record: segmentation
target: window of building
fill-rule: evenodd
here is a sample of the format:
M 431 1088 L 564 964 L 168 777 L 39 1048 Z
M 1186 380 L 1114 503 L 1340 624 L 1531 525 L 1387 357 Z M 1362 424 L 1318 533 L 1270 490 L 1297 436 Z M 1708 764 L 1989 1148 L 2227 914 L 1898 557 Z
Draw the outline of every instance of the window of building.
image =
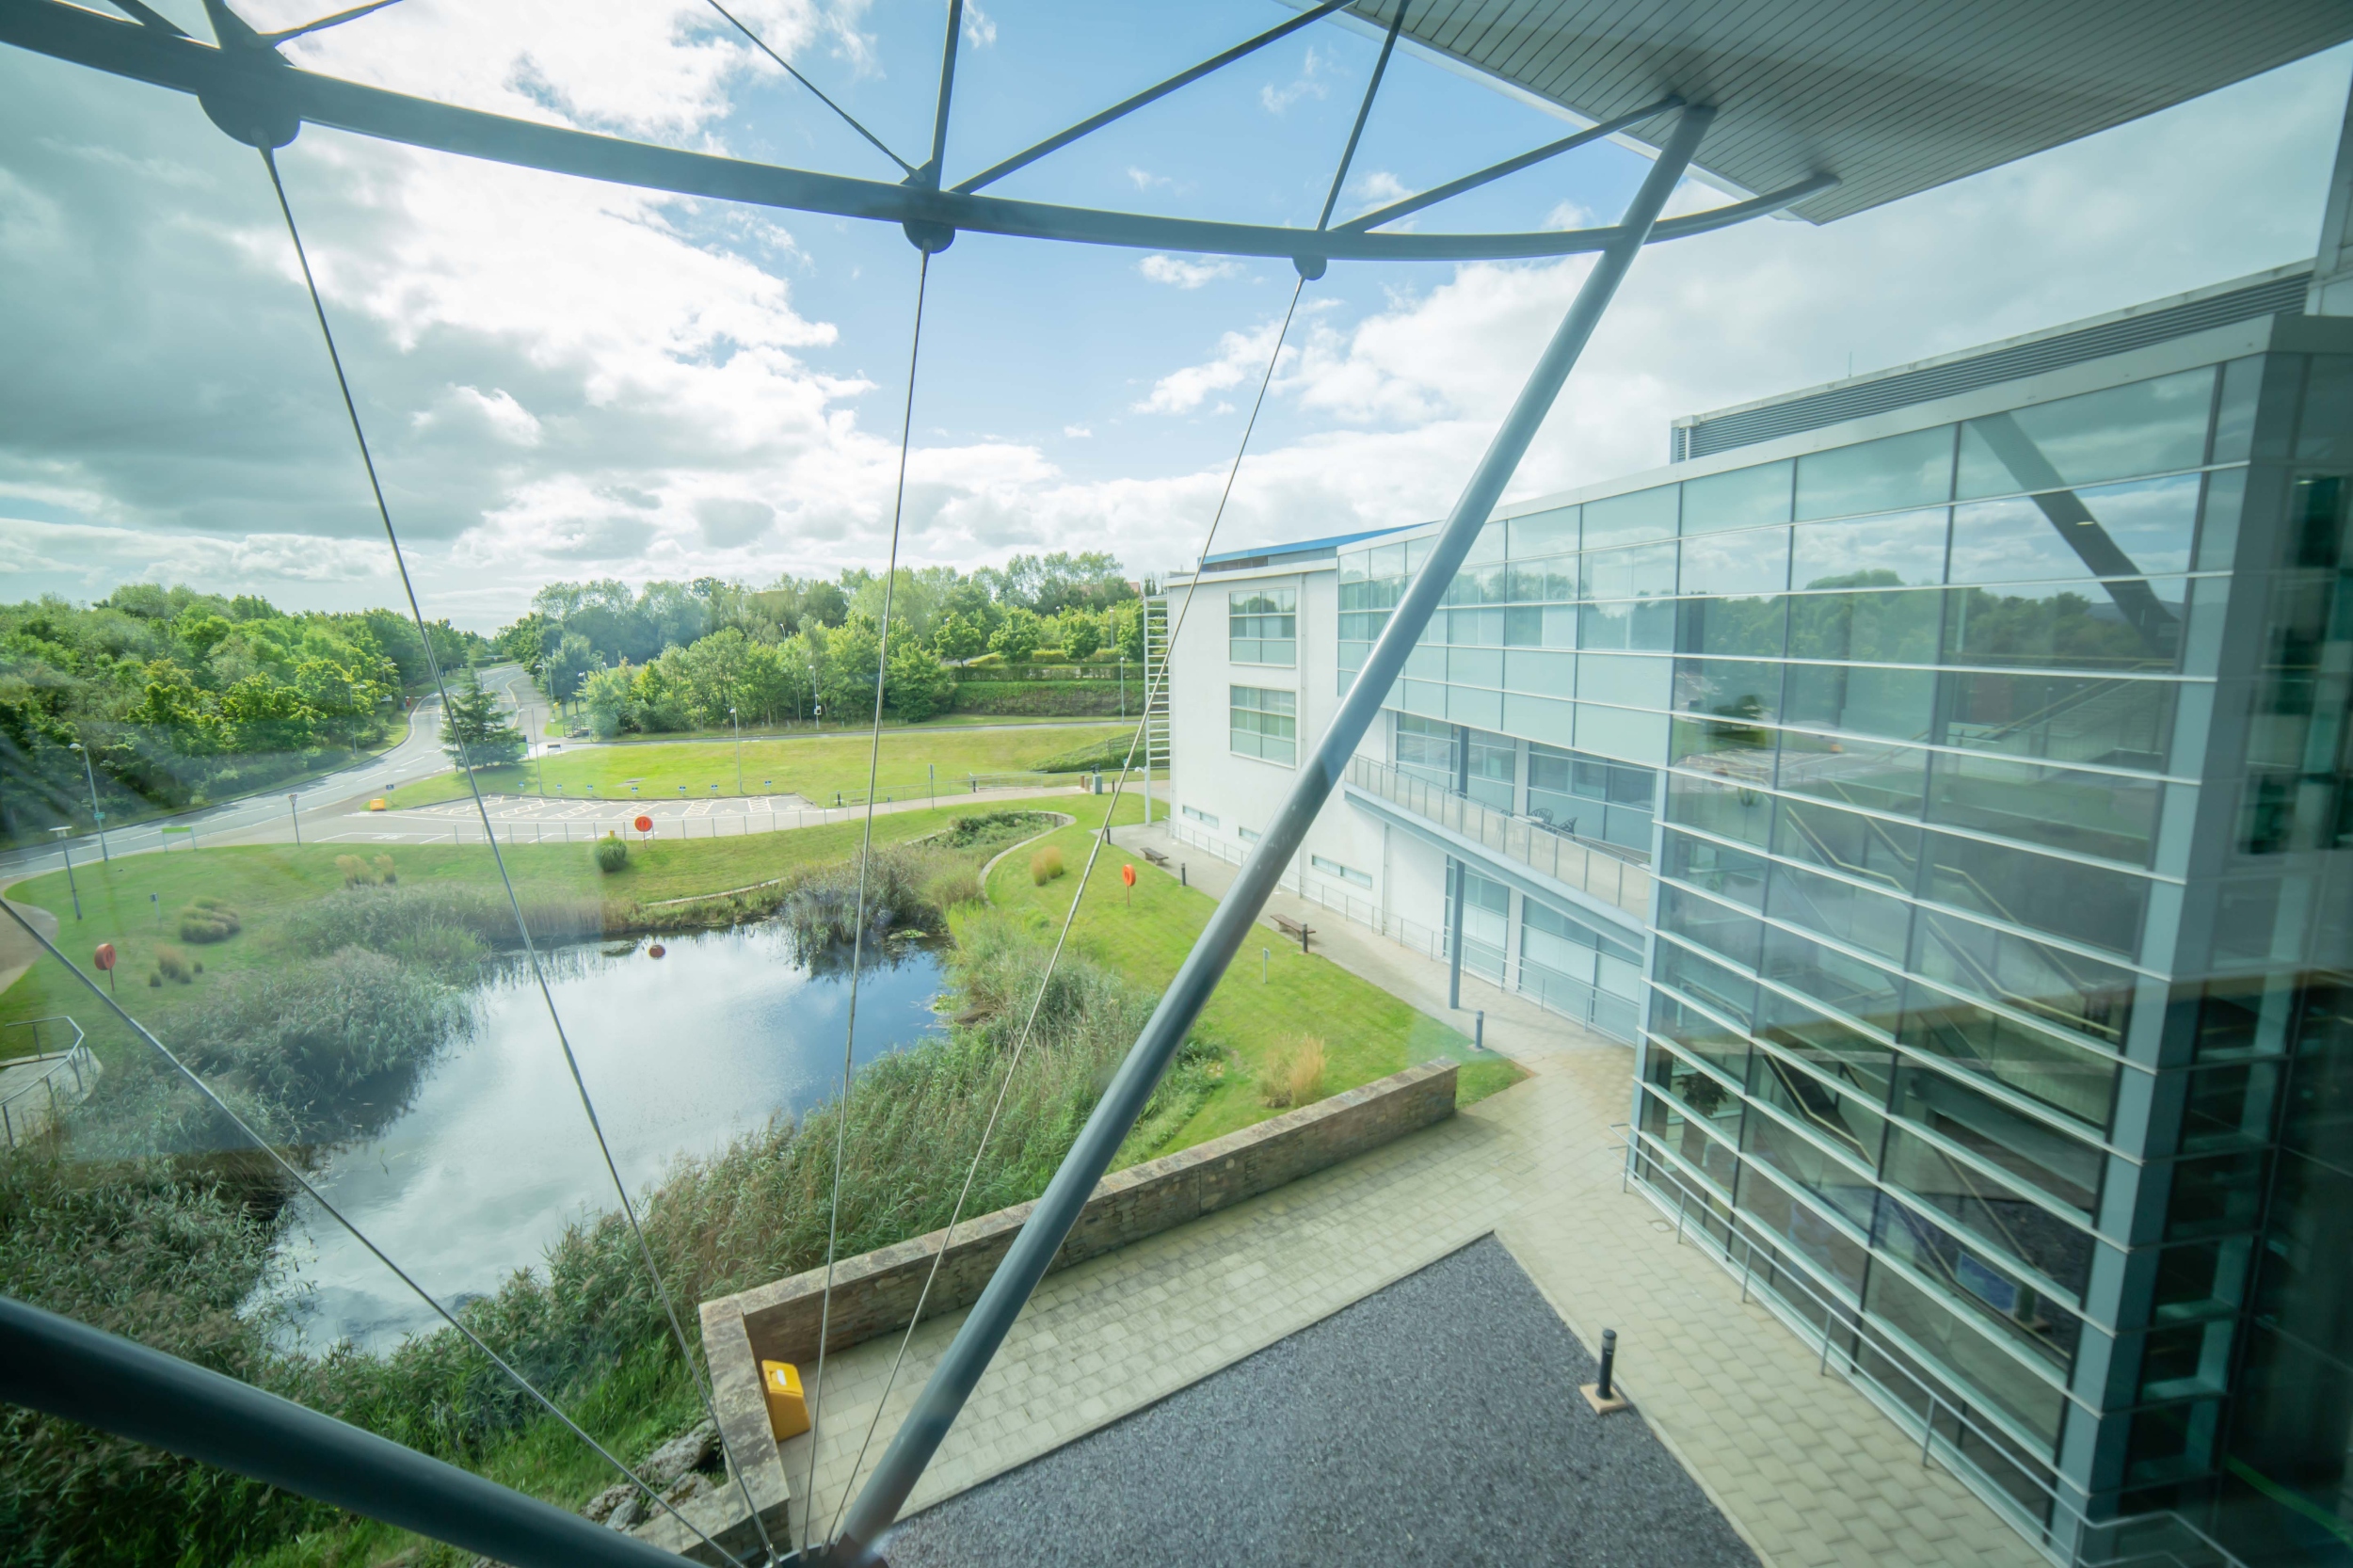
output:
M 1529 744 L 1527 814 L 1563 832 L 1638 849 L 1649 848 L 1657 774 L 1652 770 L 1539 744 Z
M 1373 885 L 1372 877 L 1368 873 L 1321 856 L 1310 855 L 1310 862 L 1313 869 L 1326 875 L 1338 878 L 1357 886 L 1369 888 Z
M 1213 829 L 1219 827 L 1220 820 L 1217 816 L 1205 812 L 1194 807 L 1188 805 L 1181 808 L 1181 812 L 1184 817 Z
M 1297 763 L 1297 695 L 1290 691 L 1234 685 L 1229 688 L 1229 744 L 1234 754 L 1257 758 L 1288 766 Z
M 1452 789 L 1457 774 L 1455 756 L 1457 734 L 1455 727 L 1444 721 L 1402 713 L 1396 715 L 1396 765 L 1403 772 L 1443 788 Z
M 1254 845 L 1260 840 L 1262 836 L 1259 832 L 1244 827 L 1238 827 L 1237 832 L 1238 836 L 1244 844 Z
M 1954 430 L 1948 425 L 1830 450 L 1798 459 L 1794 515 L 1800 520 L 1887 511 L 1928 504 L 1949 500 L 1953 465 Z
M 1963 498 L 2038 490 L 2197 467 L 2203 460 L 2215 373 L 2211 366 L 1968 421 L 1961 432 L 1958 493 Z
M 1471 798 L 1494 809 L 1509 813 L 1514 811 L 1516 804 L 1517 759 L 1518 743 L 1513 737 L 1474 729 L 1465 732 L 1467 772 L 1465 792 Z
M 1295 666 L 1297 660 L 1297 589 L 1288 588 L 1235 591 L 1229 594 L 1229 657 L 1233 663 Z

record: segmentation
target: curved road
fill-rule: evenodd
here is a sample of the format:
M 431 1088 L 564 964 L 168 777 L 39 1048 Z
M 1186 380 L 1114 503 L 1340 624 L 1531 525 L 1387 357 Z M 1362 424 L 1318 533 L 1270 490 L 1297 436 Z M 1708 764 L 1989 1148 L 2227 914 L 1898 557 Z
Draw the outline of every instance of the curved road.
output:
M 197 843 L 240 842 L 286 837 L 289 818 L 288 793 L 296 795 L 292 815 L 306 826 L 316 818 L 334 817 L 355 796 L 450 770 L 450 762 L 440 748 L 440 701 L 437 695 L 421 699 L 412 712 L 408 736 L 384 754 L 296 786 L 108 831 L 107 849 L 112 856 L 152 852 L 184 840 L 178 832 L 167 838 L 163 828 L 193 828 Z M 64 853 L 56 846 L 33 846 L 0 855 L 0 886 L 23 876 L 60 869 Z M 501 665 L 481 672 L 482 683 L 507 701 L 548 707 L 520 665 Z M 72 856 L 76 866 L 97 858 L 101 849 L 94 834 L 72 839 Z

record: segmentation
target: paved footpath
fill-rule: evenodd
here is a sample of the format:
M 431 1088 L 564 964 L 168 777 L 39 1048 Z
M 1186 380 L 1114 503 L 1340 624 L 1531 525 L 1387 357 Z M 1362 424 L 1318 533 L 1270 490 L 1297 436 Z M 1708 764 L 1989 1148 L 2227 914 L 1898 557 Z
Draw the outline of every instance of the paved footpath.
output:
M 1178 1390 L 1490 1233 L 1504 1243 L 1590 1352 L 1605 1325 L 1620 1332 L 1620 1380 L 1650 1424 L 1767 1564 L 1778 1568 L 1900 1562 L 2024 1568 L 2045 1560 L 1942 1467 L 1922 1468 L 1900 1431 L 1837 1377 L 1817 1375 L 1816 1353 L 1756 1304 L 1742 1304 L 1739 1283 L 1697 1246 L 1681 1246 L 1653 1203 L 1621 1188 L 1622 1152 L 1612 1130 L 1629 1106 L 1632 1051 L 1485 986 L 1489 1042 L 1530 1069 L 1529 1080 L 1421 1134 L 1045 1280 L 909 1501 L 920 1510 Z M 805 1498 L 822 1533 L 837 1514 L 878 1400 L 885 1408 L 870 1467 L 960 1321 L 959 1313 L 922 1325 L 884 1400 L 896 1336 L 828 1357 L 819 1431 L 783 1446 L 799 1535 Z M 1324 912 L 1317 948 L 1443 1018 L 1445 968 Z M 1216 896 L 1229 881 L 1190 855 L 1195 882 Z M 1165 841 L 1121 829 L 1122 844 Z

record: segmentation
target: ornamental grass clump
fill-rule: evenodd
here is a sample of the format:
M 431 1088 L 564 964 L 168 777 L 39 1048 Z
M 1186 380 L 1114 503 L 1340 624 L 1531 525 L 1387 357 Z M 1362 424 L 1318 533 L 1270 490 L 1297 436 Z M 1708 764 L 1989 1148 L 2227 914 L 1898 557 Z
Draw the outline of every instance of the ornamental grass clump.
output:
M 628 859 L 627 843 L 615 834 L 609 833 L 598 842 L 594 851 L 596 862 L 601 872 L 608 874 L 616 873 L 625 869 Z
M 1034 885 L 1042 886 L 1064 874 L 1064 866 L 1060 847 L 1048 845 L 1033 855 L 1029 864 Z
M 218 898 L 203 896 L 195 899 L 178 913 L 178 932 L 182 941 L 202 944 L 222 942 L 235 936 L 242 928 L 238 911 Z
M 1323 1096 L 1326 1052 L 1322 1040 L 1313 1036 L 1305 1036 L 1278 1047 L 1262 1065 L 1257 1080 L 1260 1102 L 1271 1109 L 1286 1109 L 1306 1105 Z

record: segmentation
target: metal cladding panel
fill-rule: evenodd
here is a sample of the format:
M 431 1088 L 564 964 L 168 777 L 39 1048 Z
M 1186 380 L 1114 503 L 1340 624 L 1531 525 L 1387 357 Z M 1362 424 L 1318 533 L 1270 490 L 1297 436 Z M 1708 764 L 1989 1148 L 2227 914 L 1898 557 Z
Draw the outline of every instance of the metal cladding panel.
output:
M 1708 6 L 1649 0 L 1407 0 L 1407 37 L 1596 121 L 1633 111 L 1671 92 L 1719 109 L 1699 165 L 1750 192 L 1773 191 L 1827 171 L 1843 183 L 1791 209 L 1815 223 L 1845 216 L 2119 124 L 2353 38 L 2353 8 L 2335 0 L 2265 0 L 2253 6 L 2184 0 L 1731 0 Z M 1360 0 L 1352 12 L 1385 27 L 1400 0 Z
M 1980 355 L 1923 367 L 1679 425 L 1673 430 L 1672 460 L 1682 462 L 2136 349 L 2217 327 L 2302 310 L 2310 279 L 2299 272 L 2255 285 L 2026 342 Z

